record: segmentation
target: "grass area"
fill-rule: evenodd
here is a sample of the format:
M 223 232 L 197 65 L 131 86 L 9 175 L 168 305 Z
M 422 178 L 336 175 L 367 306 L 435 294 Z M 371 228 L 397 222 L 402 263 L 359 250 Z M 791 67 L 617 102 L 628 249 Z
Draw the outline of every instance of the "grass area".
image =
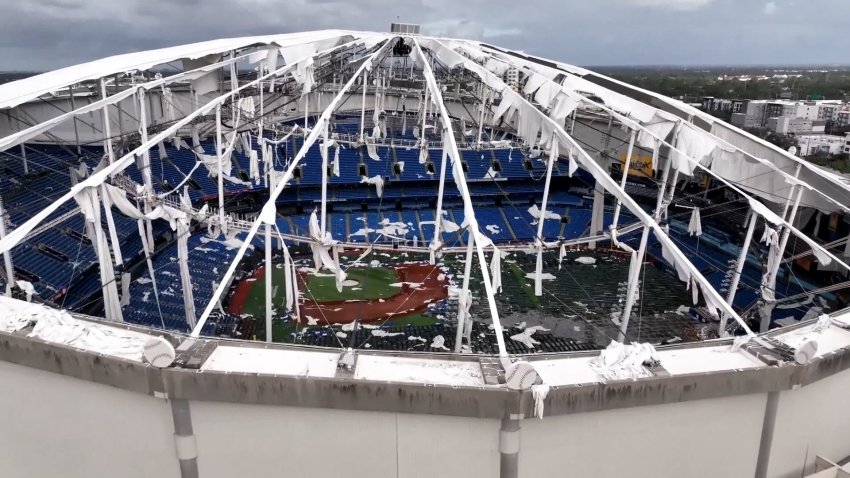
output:
M 251 315 L 258 319 L 265 318 L 265 279 L 258 279 L 253 283 L 243 308 L 243 312 Z M 275 267 L 273 270 L 272 280 L 273 288 L 273 297 L 272 301 L 273 307 L 280 311 L 284 308 L 285 294 L 285 287 L 286 283 L 283 269 Z
M 512 276 L 519 285 L 520 285 L 523 292 L 532 307 L 537 308 L 541 306 L 539 298 L 535 295 L 533 287 L 525 276 L 525 272 L 515 263 L 508 263 L 508 268 Z
M 388 298 L 397 295 L 401 289 L 390 285 L 399 281 L 394 269 L 388 268 L 357 268 L 347 270 L 348 280 L 358 281 L 357 285 L 350 287 L 343 287 L 342 292 L 337 291 L 335 276 L 311 276 L 308 280 L 308 290 L 304 291 L 305 296 L 314 300 L 319 303 L 349 300 L 371 300 Z
M 422 326 L 434 325 L 440 321 L 434 317 L 429 316 L 419 313 L 415 313 L 410 315 L 396 317 L 392 320 L 386 322 L 387 327 L 403 327 L 407 325 Z

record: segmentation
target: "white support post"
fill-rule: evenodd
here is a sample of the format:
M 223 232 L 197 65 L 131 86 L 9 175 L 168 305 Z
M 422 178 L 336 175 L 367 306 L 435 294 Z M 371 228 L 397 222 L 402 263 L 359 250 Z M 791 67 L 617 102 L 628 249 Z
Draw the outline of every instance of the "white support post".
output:
M 20 143 L 20 150 L 23 161 L 24 174 L 27 175 L 29 174 L 27 155 L 26 149 L 24 143 Z
M 273 317 L 272 298 L 273 290 L 273 279 L 274 269 L 272 261 L 272 224 L 266 222 L 265 227 L 265 235 L 264 239 L 265 253 L 265 310 L 266 308 L 265 320 L 266 342 L 270 344 L 273 340 L 273 329 L 272 325 Z M 270 190 L 274 190 L 274 176 L 270 172 L 269 177 L 269 184 Z M 292 284 L 287 283 L 284 287 L 292 287 Z
M 360 134 L 360 142 L 363 143 L 365 142 L 365 116 L 366 96 L 368 84 L 368 72 L 364 70 L 362 78 L 362 104 L 361 111 Z
M 479 113 L 477 141 L 478 149 L 481 149 L 482 143 L 483 126 L 484 114 L 486 106 L 487 99 L 482 90 L 482 99 L 479 107 L 480 109 Z
M 237 66 L 234 60 L 230 65 L 230 75 L 231 91 L 235 91 L 238 89 L 238 85 Z M 235 60 L 235 51 L 231 50 L 230 53 L 230 59 Z M 235 107 L 236 101 L 236 95 L 232 96 L 232 101 Z
M 660 222 L 664 200 L 666 193 L 666 187 L 672 164 L 672 160 L 668 157 L 665 163 L 657 196 L 656 206 L 653 217 L 656 222 Z M 656 140 L 655 143 L 655 154 L 658 154 L 661 146 L 660 141 Z
M 547 164 L 547 170 L 542 201 L 538 223 L 537 233 L 535 241 L 537 246 L 536 271 L 535 284 L 535 296 L 540 297 L 543 295 L 542 287 L 543 261 L 543 231 L 548 204 L 548 199 L 554 162 L 559 153 L 558 148 L 558 140 L 553 136 L 552 143 Z
M 320 146 L 321 150 L 322 164 L 321 202 L 320 211 L 320 227 L 322 238 L 324 238 L 326 233 L 327 201 L 328 165 L 328 156 L 329 152 L 328 143 L 330 136 L 328 122 L 326 121 L 322 127 L 323 142 Z
M 221 104 L 216 106 L 216 146 L 215 144 L 218 163 L 218 194 L 219 224 L 222 234 L 226 233 L 227 231 L 224 202 L 224 190 L 223 167 L 223 151 L 224 147 L 223 142 L 221 115 Z
M 625 162 L 622 169 L 622 176 L 620 186 L 621 188 L 625 189 L 630 168 L 636 137 L 636 131 L 631 129 L 630 139 Z M 618 225 L 620 213 L 621 213 L 622 202 L 618 199 L 616 203 L 615 210 L 611 227 L 612 229 L 616 229 Z
M 456 336 L 454 351 L 456 353 L 460 353 L 464 332 L 467 327 L 467 322 L 471 319 L 462 305 L 469 300 L 469 286 L 472 264 L 474 259 L 473 256 L 475 241 L 474 234 L 468 233 L 469 237 L 465 259 L 464 274 L 461 291 L 462 301 L 459 308 L 458 313 Z
M 304 99 L 304 126 L 305 132 L 308 128 L 308 124 L 309 104 L 309 92 L 303 95 Z
M 104 142 L 104 149 L 108 156 L 108 161 L 110 165 L 114 162 L 114 156 L 113 145 L 111 137 L 111 127 L 108 109 L 108 105 L 104 104 L 102 110 L 103 130 L 105 135 Z M 101 78 L 100 80 L 101 98 L 105 100 L 107 97 L 105 79 Z
M 647 246 L 650 229 L 648 226 L 644 226 L 640 244 L 638 251 L 633 255 L 629 273 L 626 301 L 621 319 L 621 326 L 618 338 L 621 343 L 625 343 L 631 313 L 637 298 L 637 287 L 640 280 L 640 274 Z
M 146 215 L 152 211 L 151 206 L 150 199 L 153 195 L 153 188 L 151 170 L 151 165 L 149 147 L 145 147 L 142 152 L 142 170 L 141 172 L 147 198 L 143 201 L 144 205 L 144 211 Z M 147 122 L 147 108 L 145 99 L 146 95 L 146 90 L 142 88 L 138 89 L 139 105 L 140 137 L 142 144 L 148 143 Z M 152 224 L 150 220 L 146 218 L 145 223 L 145 230 L 148 242 L 152 249 L 154 246 Z
M 604 226 L 604 201 L 605 189 L 597 180 L 593 190 L 594 198 L 592 208 L 590 236 L 597 236 L 601 234 Z M 588 243 L 588 249 L 595 250 L 598 242 L 594 240 Z
M 787 246 L 791 231 L 789 227 L 785 227 L 783 231 L 780 243 L 776 251 L 776 259 L 772 262 L 772 266 L 768 273 L 768 280 L 764 286 L 775 292 L 778 272 L 780 267 L 783 262 L 784 252 Z M 797 215 L 797 214 L 804 190 L 802 186 L 796 186 L 796 197 L 787 222 L 792 225 Z M 765 332 L 768 330 L 770 317 L 762 316 L 760 331 Z
M 437 203 L 435 225 L 434 233 L 431 244 L 430 251 L 430 264 L 436 264 L 435 248 L 442 244 L 441 230 L 443 209 L 442 208 L 444 193 L 447 159 L 448 152 L 446 148 L 443 148 L 440 171 L 440 177 L 438 189 Z M 447 134 L 444 127 L 444 136 Z
M 423 102 L 423 107 L 421 111 L 422 115 L 422 123 L 420 133 L 420 137 L 424 142 L 425 136 L 425 132 L 426 120 L 428 112 L 429 92 L 426 86 L 425 90 Z
M 747 260 L 749 250 L 757 222 L 758 216 L 750 210 L 748 228 L 744 242 L 739 256 L 726 299 L 727 304 L 731 307 L 735 299 L 741 276 Z M 728 319 L 728 315 L 724 312 L 721 313 L 719 331 L 720 337 L 726 337 L 726 327 Z
M 576 122 L 577 108 L 573 110 L 571 119 L 571 123 L 569 133 L 572 136 L 574 133 Z
M 3 253 L 3 257 L 7 281 L 6 282 L 6 296 L 11 297 L 12 288 L 15 282 L 15 277 L 11 254 L 8 250 Z M 0 240 L 6 236 L 6 217 L 2 199 L 0 197 Z
M 82 154 L 81 148 L 81 144 L 79 139 L 78 126 L 78 121 L 75 115 L 72 119 L 74 131 L 77 154 L 80 155 Z M 76 110 L 74 94 L 74 89 L 73 85 L 69 85 L 68 88 L 69 92 L 69 96 L 72 110 Z

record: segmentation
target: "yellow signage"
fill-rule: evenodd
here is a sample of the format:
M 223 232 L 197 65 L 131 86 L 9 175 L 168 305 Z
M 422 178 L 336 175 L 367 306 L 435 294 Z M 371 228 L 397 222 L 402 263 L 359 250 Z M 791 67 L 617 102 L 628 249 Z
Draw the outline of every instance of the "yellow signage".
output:
M 628 173 L 631 176 L 646 178 L 652 178 L 652 155 L 643 155 L 634 153 L 632 156 Z M 624 168 L 627 157 L 626 152 L 622 153 L 620 158 L 621 170 Z

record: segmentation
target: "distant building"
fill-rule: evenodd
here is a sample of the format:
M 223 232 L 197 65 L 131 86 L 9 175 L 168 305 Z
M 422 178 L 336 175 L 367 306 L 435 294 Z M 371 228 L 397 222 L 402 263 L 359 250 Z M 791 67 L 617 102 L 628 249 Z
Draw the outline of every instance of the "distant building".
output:
M 779 117 L 773 117 L 769 118 L 766 125 L 767 129 L 775 133 L 789 135 L 790 134 L 796 135 L 810 133 L 812 132 L 813 121 L 800 118 L 784 116 Z
M 841 136 L 817 134 L 807 135 L 798 136 L 798 147 L 801 156 L 808 156 L 818 154 L 828 154 L 833 155 L 841 153 L 848 148 L 847 143 L 850 139 Z
M 850 154 L 850 132 L 846 133 L 845 134 L 845 140 L 844 153 L 846 153 Z
M 515 90 L 519 90 L 519 70 L 515 67 L 510 67 L 505 74 L 505 81 L 508 86 Z

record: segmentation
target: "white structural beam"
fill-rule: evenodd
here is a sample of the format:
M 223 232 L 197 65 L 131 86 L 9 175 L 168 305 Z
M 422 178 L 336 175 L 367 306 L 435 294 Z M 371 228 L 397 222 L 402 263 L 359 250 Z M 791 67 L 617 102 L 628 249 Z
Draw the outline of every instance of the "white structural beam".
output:
M 310 54 L 290 64 L 275 70 L 253 81 L 240 86 L 237 90 L 225 93 L 218 97 L 213 99 L 201 108 L 187 114 L 184 118 L 158 133 L 151 138 L 143 141 L 142 144 L 112 164 L 93 174 L 73 187 L 66 193 L 51 204 L 45 207 L 23 224 L 8 234 L 4 239 L 0 240 L 0 253 L 7 251 L 19 243 L 38 225 L 65 203 L 70 200 L 83 189 L 101 184 L 109 177 L 122 171 L 129 166 L 137 155 L 142 155 L 159 142 L 171 137 L 181 128 L 187 125 L 197 117 L 207 114 L 217 106 L 241 91 L 258 85 L 260 81 L 287 73 L 291 70 L 302 60 L 310 58 Z M 360 39 L 332 47 L 315 54 L 323 55 L 336 50 L 363 43 L 364 39 Z M 375 35 L 380 38 L 387 38 L 386 34 Z M 371 39 L 367 36 L 365 40 Z M 142 132 L 146 135 L 144 128 Z
M 4 265 L 6 276 L 6 285 L 5 292 L 7 296 L 11 296 L 12 289 L 15 284 L 15 277 L 11 254 L 9 250 L 3 252 Z M 6 216 L 3 204 L 2 197 L 0 197 L 0 241 L 6 236 Z
M 504 358 L 508 355 L 504 341 L 503 330 L 501 325 L 495 300 L 495 292 L 493 288 L 490 274 L 483 247 L 486 237 L 481 233 L 475 215 L 469 191 L 461 165 L 461 157 L 459 153 L 451 124 L 451 119 L 445 106 L 441 93 L 430 65 L 421 48 L 418 40 L 414 37 L 414 52 L 418 55 L 423 67 L 423 73 L 443 123 L 449 142 L 444 142 L 443 147 L 448 146 L 452 160 L 455 182 L 463 199 L 465 220 L 468 224 L 468 230 L 471 236 L 475 235 L 474 244 L 476 249 L 495 333 L 500 356 Z
M 741 276 L 747 260 L 748 254 L 758 219 L 757 215 L 752 213 L 748 215 L 749 219 L 746 236 L 738 259 L 736 265 L 726 299 L 727 303 L 732 307 L 740 281 Z M 719 332 L 721 337 L 726 337 L 726 327 L 728 318 L 724 312 L 720 320 Z
M 198 337 L 212 311 L 227 287 L 228 280 L 232 277 L 263 222 L 267 223 L 275 221 L 276 213 L 276 201 L 292 177 L 294 170 L 321 133 L 323 124 L 328 121 L 345 94 L 351 87 L 361 73 L 372 66 L 372 62 L 384 51 L 391 42 L 386 42 L 382 47 L 370 55 L 368 59 L 361 64 L 357 71 L 329 104 L 318 119 L 316 124 L 304 141 L 302 146 L 290 164 L 283 179 L 270 194 L 270 198 L 264 205 L 261 213 L 254 221 L 244 240 L 206 307 L 191 334 L 192 337 Z
M 619 337 L 620 342 L 625 342 L 631 313 L 637 299 L 637 288 L 640 281 L 640 272 L 641 272 L 649 237 L 650 227 L 644 227 L 638 251 L 632 251 L 632 257 L 629 272 L 627 294 L 622 316 Z
M 625 190 L 631 164 L 636 138 L 636 131 L 632 129 L 630 132 L 629 144 L 626 157 L 625 162 L 622 168 L 622 175 L 620 187 Z M 622 202 L 618 199 L 616 203 L 613 219 L 611 227 L 613 230 L 617 228 L 622 205 Z
M 430 263 L 435 265 L 436 259 L 436 251 L 442 247 L 442 236 L 443 199 L 444 197 L 448 150 L 444 147 L 442 150 L 439 182 L 434 230 L 430 248 Z M 447 135 L 444 128 L 444 137 Z
M 535 243 L 537 249 L 535 287 L 534 292 L 536 297 L 541 297 L 543 294 L 542 280 L 543 270 L 543 244 L 544 242 L 543 231 L 547 213 L 549 194 L 554 163 L 559 155 L 559 143 L 553 139 L 551 147 L 548 155 L 547 168 L 543 194 L 540 211 L 540 216 L 538 219 L 538 225 Z

